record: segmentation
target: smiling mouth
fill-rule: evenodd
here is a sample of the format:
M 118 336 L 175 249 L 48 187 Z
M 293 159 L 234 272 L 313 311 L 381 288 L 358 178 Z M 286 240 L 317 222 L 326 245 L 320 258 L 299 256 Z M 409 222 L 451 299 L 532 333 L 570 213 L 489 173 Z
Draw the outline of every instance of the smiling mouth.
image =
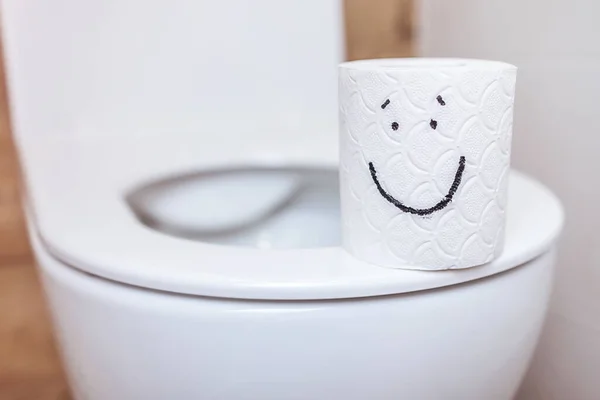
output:
M 390 203 L 402 211 L 408 213 L 423 216 L 429 215 L 437 211 L 444 209 L 452 200 L 461 182 L 463 173 L 465 169 L 465 165 L 466 161 L 464 156 L 461 156 L 454 180 L 448 192 L 444 198 L 432 207 L 419 209 L 407 206 L 390 195 L 383 189 L 377 177 L 377 173 L 372 162 L 369 162 L 369 168 L 373 181 L 382 197 Z

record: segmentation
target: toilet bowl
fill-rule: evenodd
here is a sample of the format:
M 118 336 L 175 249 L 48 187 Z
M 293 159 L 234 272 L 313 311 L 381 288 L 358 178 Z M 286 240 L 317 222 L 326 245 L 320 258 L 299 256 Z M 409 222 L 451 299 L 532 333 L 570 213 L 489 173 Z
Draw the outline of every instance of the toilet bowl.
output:
M 554 255 L 550 252 L 510 271 L 468 283 L 423 292 L 341 300 L 285 301 L 244 300 L 182 295 L 135 288 L 82 273 L 49 256 L 34 239 L 36 254 L 53 311 L 56 329 L 73 394 L 76 399 L 329 399 L 335 398 L 354 399 L 511 399 L 526 369 L 541 327 L 551 280 Z
M 510 399 L 516 391 L 537 342 L 551 289 L 556 239 L 562 225 L 562 209 L 556 198 L 540 184 L 518 172 L 511 172 L 506 249 L 500 258 L 485 266 L 460 271 L 428 272 L 382 268 L 355 260 L 339 247 L 339 222 L 334 153 L 309 151 L 316 143 L 306 142 L 307 148 L 292 144 L 279 146 L 277 153 L 286 164 L 252 162 L 259 141 L 233 148 L 223 145 L 217 156 L 197 150 L 192 157 L 169 157 L 177 142 L 158 137 L 137 150 L 135 162 L 128 156 L 137 144 L 120 140 L 117 150 L 110 139 L 68 145 L 51 139 L 25 149 L 29 181 L 26 204 L 32 241 L 72 389 L 76 399 L 400 399 Z M 243 184 L 250 170 L 255 183 L 282 184 L 272 174 L 289 175 L 302 182 L 303 189 L 283 207 L 231 232 L 191 236 L 139 218 L 141 208 L 160 217 L 160 190 L 177 197 L 177 204 L 192 203 L 200 185 L 218 185 L 218 176 L 227 176 L 231 186 L 240 178 L 239 201 L 257 189 Z M 154 210 L 140 199 L 134 196 L 154 197 Z M 164 152 L 164 163 L 153 162 L 157 152 Z M 228 158 L 231 166 L 224 170 L 218 158 Z M 210 207 L 229 207 L 225 200 Z M 98 168 L 109 155 L 111 164 Z M 178 181 L 177 192 L 167 183 Z M 188 206 L 189 213 L 206 213 Z
M 30 235 L 74 398 L 91 400 L 214 399 L 256 400 L 407 399 L 510 399 L 517 389 L 537 341 L 551 289 L 555 244 L 563 219 L 560 203 L 546 188 L 515 171 L 510 176 L 507 237 L 503 255 L 488 265 L 459 271 L 429 272 L 382 268 L 356 260 L 339 247 L 337 160 L 336 65 L 342 58 L 340 1 L 266 0 L 262 2 L 190 0 L 174 2 L 125 0 L 89 1 L 4 1 L 2 21 L 13 129 L 23 173 L 23 193 Z

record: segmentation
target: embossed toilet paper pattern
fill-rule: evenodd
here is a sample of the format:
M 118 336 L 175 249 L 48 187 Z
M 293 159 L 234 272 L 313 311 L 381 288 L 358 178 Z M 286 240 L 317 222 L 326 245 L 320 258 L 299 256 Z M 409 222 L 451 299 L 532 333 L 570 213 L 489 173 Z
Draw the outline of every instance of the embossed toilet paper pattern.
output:
M 340 173 L 344 248 L 358 258 L 371 263 L 389 267 L 430 270 L 472 267 L 492 261 L 503 249 L 507 182 L 510 160 L 516 67 L 502 63 L 473 60 L 406 59 L 402 60 L 370 60 L 345 63 L 340 66 L 339 96 L 340 114 Z

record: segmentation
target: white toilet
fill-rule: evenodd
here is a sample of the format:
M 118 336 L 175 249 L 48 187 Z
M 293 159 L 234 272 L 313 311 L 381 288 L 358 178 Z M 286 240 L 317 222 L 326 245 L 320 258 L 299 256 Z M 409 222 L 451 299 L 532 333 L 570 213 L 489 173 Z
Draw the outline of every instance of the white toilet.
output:
M 462 271 L 424 272 L 380 268 L 357 261 L 339 248 L 335 66 L 341 58 L 341 17 L 338 2 L 317 0 L 247 2 L 242 0 L 161 2 L 141 1 L 16 0 L 4 2 L 2 15 L 14 130 L 24 174 L 25 203 L 31 238 L 75 399 L 97 400 L 206 399 L 258 400 L 405 399 L 510 399 L 516 391 L 537 342 L 551 290 L 556 240 L 563 222 L 562 206 L 546 188 L 517 172 L 511 174 L 506 248 L 502 256 L 490 264 Z

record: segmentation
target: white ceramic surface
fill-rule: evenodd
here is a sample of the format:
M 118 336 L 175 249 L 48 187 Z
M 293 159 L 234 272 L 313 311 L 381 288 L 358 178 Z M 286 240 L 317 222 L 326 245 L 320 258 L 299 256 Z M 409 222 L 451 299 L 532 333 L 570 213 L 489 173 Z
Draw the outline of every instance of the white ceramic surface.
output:
M 337 64 L 343 59 L 342 0 L 261 0 L 257 2 L 245 0 L 178 0 L 174 2 L 159 0 L 2 0 L 2 33 L 11 104 L 11 118 L 19 145 L 26 137 L 32 140 L 44 136 L 68 138 L 114 135 L 134 135 L 141 141 L 148 136 L 181 133 L 205 136 L 204 146 L 210 148 L 210 138 L 214 136 L 252 135 L 263 130 L 289 140 L 310 132 L 335 135 L 337 124 Z
M 163 181 L 149 187 L 141 188 L 128 196 L 128 201 L 142 219 L 161 226 L 165 231 L 176 232 L 183 232 L 191 236 L 197 235 L 201 236 L 239 230 L 276 212 L 297 197 L 303 188 L 301 177 L 291 171 L 267 174 L 262 174 L 258 171 L 244 170 L 236 174 L 224 173 L 206 175 L 191 186 L 186 177 Z
M 188 174 L 175 179 L 158 180 L 142 185 L 128 195 L 128 203 L 141 223 L 154 230 L 170 235 L 203 243 L 264 249 L 302 249 L 337 246 L 341 243 L 339 199 L 339 182 L 337 170 L 320 168 L 293 168 L 283 169 L 264 167 L 237 169 L 233 168 L 217 171 Z M 232 208 L 241 208 L 241 212 L 233 211 L 228 217 L 234 226 L 227 230 L 206 231 L 206 222 L 213 214 L 224 215 Z M 261 209 L 267 211 L 247 220 L 246 202 L 253 204 L 253 210 Z M 279 204 L 273 204 L 274 194 L 283 194 Z M 288 192 L 290 182 L 296 183 L 293 192 Z M 228 191 L 220 192 L 224 182 Z M 252 177 L 253 185 L 248 185 L 248 177 Z M 241 221 L 233 219 L 232 216 L 242 217 Z M 211 194 L 202 198 L 206 192 Z M 173 224 L 180 220 L 182 224 Z M 224 194 L 233 196 L 225 198 Z M 188 228 L 182 230 L 183 224 Z M 179 219 L 171 218 L 176 215 Z
M 517 173 L 512 180 L 514 195 L 508 206 L 507 242 L 502 256 L 486 266 L 444 274 L 376 268 L 349 255 L 339 247 L 299 248 L 282 251 L 267 251 L 245 247 L 229 247 L 186 240 L 149 229 L 138 221 L 125 200 L 126 193 L 140 184 L 187 171 L 200 171 L 223 167 L 269 165 L 263 157 L 266 140 L 259 137 L 238 139 L 239 146 L 230 147 L 227 139 L 213 140 L 211 152 L 201 147 L 201 140 L 171 135 L 146 140 L 143 147 L 134 139 L 119 138 L 117 147 L 113 138 L 74 141 L 40 140 L 22 147 L 21 152 L 27 176 L 28 203 L 38 231 L 50 253 L 68 264 L 98 276 L 143 287 L 192 294 L 224 297 L 270 299 L 314 299 L 368 296 L 412 291 L 455 284 L 504 271 L 531 259 L 548 250 L 556 239 L 562 225 L 562 209 L 557 199 L 542 186 Z M 336 157 L 335 146 L 325 147 L 324 141 L 316 137 L 296 143 L 270 141 L 268 148 L 280 159 L 271 166 L 335 167 Z M 178 141 L 188 140 L 187 153 L 177 153 Z M 132 150 L 136 152 L 135 160 L 131 158 Z M 111 164 L 102 163 L 110 157 Z
M 484 60 L 409 58 L 353 61 L 341 64 L 339 71 L 340 155 L 341 194 L 344 248 L 357 258 L 379 265 L 397 268 L 435 270 L 469 268 L 489 262 L 501 254 L 505 236 L 505 217 L 511 146 L 514 94 L 517 67 L 504 63 Z
M 331 301 L 246 301 L 179 295 L 118 284 L 80 272 L 59 262 L 48 254 L 32 230 L 34 248 L 50 303 L 59 342 L 75 398 L 90 400 L 125 399 L 163 400 L 325 400 L 470 399 L 511 400 L 530 359 L 543 321 L 551 286 L 554 257 L 552 250 L 524 265 L 494 276 L 451 287 L 401 295 Z

